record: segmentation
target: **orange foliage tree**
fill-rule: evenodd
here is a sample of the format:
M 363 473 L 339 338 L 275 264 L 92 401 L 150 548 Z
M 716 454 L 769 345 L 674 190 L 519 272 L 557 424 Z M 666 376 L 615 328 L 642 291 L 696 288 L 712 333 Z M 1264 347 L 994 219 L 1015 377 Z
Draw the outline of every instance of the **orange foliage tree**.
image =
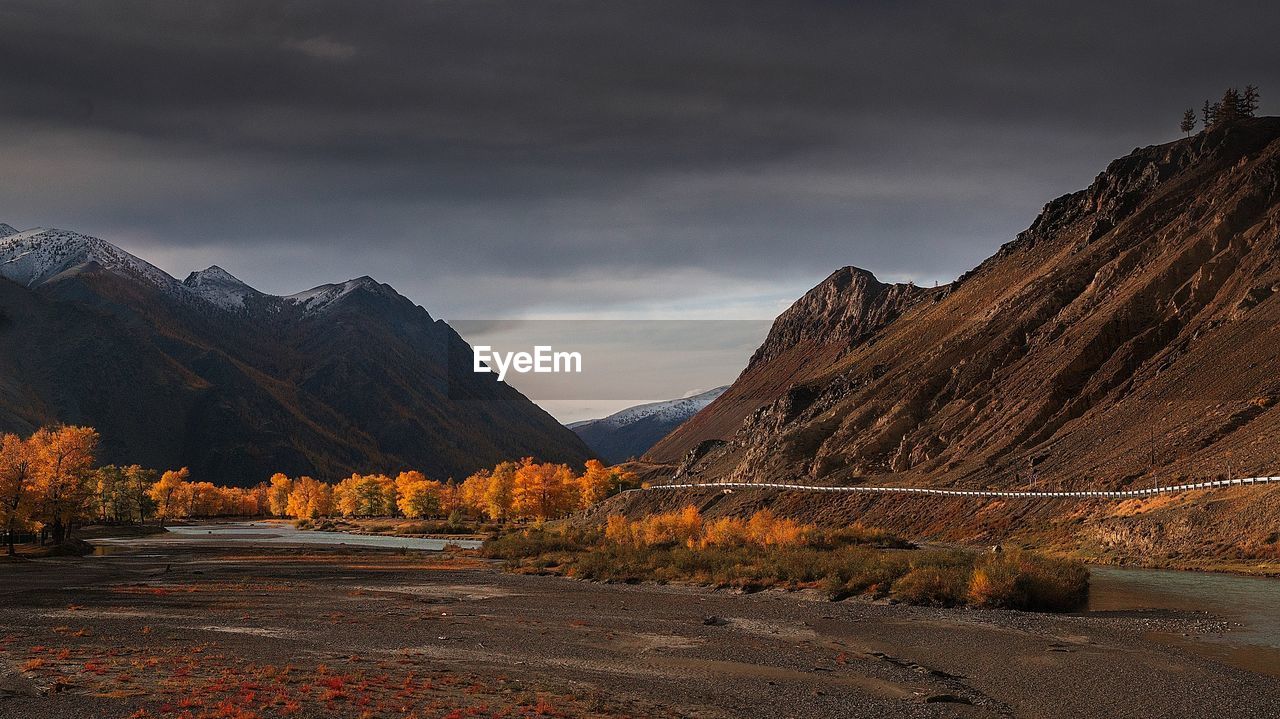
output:
M 148 493 L 151 499 L 155 502 L 157 515 L 163 528 L 165 520 L 183 517 L 189 502 L 189 492 L 188 481 L 190 473 L 186 467 L 179 470 L 172 470 L 164 472 L 159 481 L 151 487 Z
M 268 498 L 271 515 L 284 518 L 288 512 L 288 506 L 289 496 L 292 491 L 292 482 L 289 477 L 281 473 L 276 473 L 269 479 Z
M 33 494 L 31 460 L 28 443 L 17 435 L 5 434 L 0 439 L 0 519 L 4 525 L 9 556 L 16 554 L 15 542 L 17 531 L 28 529 L 33 511 Z
M 566 464 L 537 463 L 531 458 L 524 458 L 515 474 L 513 492 L 513 510 L 518 516 L 543 521 L 565 515 L 577 508 L 579 499 L 576 479 L 572 471 Z
M 309 518 L 313 519 L 331 515 L 333 513 L 334 497 L 333 487 L 308 476 L 302 476 L 296 481 L 291 483 L 293 488 L 287 496 L 285 510 L 282 514 L 299 518 Z
M 28 441 L 35 489 L 40 499 L 38 514 L 42 523 L 49 528 L 55 543 L 62 543 L 71 524 L 88 515 L 95 485 L 93 479 L 93 463 L 99 440 L 97 431 L 88 427 L 63 426 L 38 430 Z

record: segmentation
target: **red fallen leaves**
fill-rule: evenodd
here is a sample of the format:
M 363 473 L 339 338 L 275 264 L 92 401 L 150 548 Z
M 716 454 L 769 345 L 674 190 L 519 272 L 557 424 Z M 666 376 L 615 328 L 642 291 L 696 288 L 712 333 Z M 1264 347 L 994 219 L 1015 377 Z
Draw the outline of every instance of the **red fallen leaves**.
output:
M 26 666 L 61 681 L 74 676 L 74 685 L 96 695 L 141 702 L 146 705 L 129 707 L 129 719 L 266 719 L 318 712 L 327 717 L 352 719 L 356 717 L 412 719 L 493 717 L 511 719 L 546 719 L 576 715 L 599 716 L 597 711 L 585 711 L 572 696 L 565 711 L 553 704 L 551 695 L 500 695 L 507 679 L 441 672 L 424 676 L 403 666 L 404 657 L 383 659 L 365 658 L 358 664 L 343 660 L 341 666 L 351 671 L 341 672 L 321 664 L 306 673 L 291 666 L 245 663 L 237 657 L 210 650 L 197 657 L 190 647 L 158 656 L 136 649 L 36 646 Z M 377 668 L 370 674 L 362 667 Z

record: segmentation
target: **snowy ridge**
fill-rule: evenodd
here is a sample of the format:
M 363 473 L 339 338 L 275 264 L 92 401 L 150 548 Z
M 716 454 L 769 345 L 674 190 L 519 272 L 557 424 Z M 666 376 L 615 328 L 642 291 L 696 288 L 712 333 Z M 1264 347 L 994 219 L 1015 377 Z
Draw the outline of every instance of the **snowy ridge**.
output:
M 335 303 L 352 294 L 362 290 L 394 297 L 394 290 L 378 283 L 367 275 L 344 282 L 322 285 L 309 290 L 282 298 L 285 301 L 303 307 L 308 315 L 323 311 Z
M 110 271 L 135 278 L 156 286 L 170 293 L 180 292 L 181 285 L 165 272 L 101 239 L 64 230 L 37 228 L 10 234 L 0 239 L 0 275 L 28 288 L 35 288 L 63 273 L 81 268 L 92 263 Z
M 577 422 L 567 425 L 572 428 L 593 424 L 603 427 L 618 428 L 651 418 L 664 423 L 681 423 L 700 411 L 728 389 L 727 385 L 685 398 L 644 404 L 624 409 L 602 419 Z
M 266 295 L 248 285 L 215 264 L 203 271 L 191 273 L 183 283 L 191 292 L 208 302 L 225 309 L 244 309 L 246 299 L 254 297 L 265 297 Z
M 233 312 L 244 310 L 248 300 L 261 298 L 277 311 L 287 306 L 299 307 L 305 317 L 323 312 L 354 293 L 364 291 L 395 298 L 399 296 L 394 289 L 365 276 L 340 283 L 322 285 L 294 295 L 282 297 L 262 293 L 216 265 L 202 271 L 192 272 L 183 283 L 147 262 L 102 239 L 64 230 L 39 228 L 19 232 L 8 224 L 0 223 L 0 276 L 33 290 L 61 275 L 94 265 L 111 272 L 156 286 L 170 296 Z

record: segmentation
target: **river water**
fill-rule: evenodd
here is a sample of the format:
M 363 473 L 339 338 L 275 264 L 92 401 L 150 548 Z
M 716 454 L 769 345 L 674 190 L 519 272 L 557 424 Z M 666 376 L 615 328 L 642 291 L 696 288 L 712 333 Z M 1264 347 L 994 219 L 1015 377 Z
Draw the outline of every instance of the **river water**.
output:
M 1095 612 L 1157 610 L 1204 612 L 1232 622 L 1227 632 L 1207 636 L 1201 640 L 1171 635 L 1160 635 L 1154 637 L 1251 670 L 1280 676 L 1280 579 L 1201 572 L 1102 567 L 1092 567 L 1089 610 Z
M 278 544 L 370 547 L 433 551 L 439 551 L 450 545 L 465 548 L 478 548 L 482 543 L 476 540 L 405 537 L 389 535 L 366 535 L 327 531 L 299 530 L 286 523 L 251 522 L 198 525 L 177 525 L 168 527 L 168 533 L 140 538 L 98 539 L 91 542 L 108 554 L 114 545 L 143 546 L 150 544 L 169 544 L 179 542 L 209 543 L 218 545 L 235 544 L 273 545 Z

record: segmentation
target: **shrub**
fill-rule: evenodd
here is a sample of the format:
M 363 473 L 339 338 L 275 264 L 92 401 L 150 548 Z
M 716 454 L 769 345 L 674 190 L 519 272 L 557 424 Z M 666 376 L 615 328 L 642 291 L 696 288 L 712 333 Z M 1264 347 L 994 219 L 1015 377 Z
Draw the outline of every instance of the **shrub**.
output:
M 485 557 L 512 560 L 539 557 L 544 554 L 585 551 L 599 541 L 599 533 L 571 528 L 555 530 L 544 527 L 537 527 L 510 533 L 490 540 L 485 543 L 482 553 Z
M 963 603 L 969 584 L 969 571 L 963 567 L 923 566 L 913 569 L 892 584 L 892 593 L 894 597 L 911 604 L 948 607 Z
M 812 525 L 803 525 L 789 519 L 777 517 L 772 511 L 767 509 L 756 512 L 746 523 L 747 535 L 751 541 L 762 546 L 795 546 L 805 543 L 809 531 L 813 529 Z
M 1011 562 L 989 562 L 974 569 L 968 590 L 969 601 L 976 606 L 991 608 L 1015 608 L 1027 605 L 1026 583 Z
M 811 533 L 809 542 L 812 546 L 830 549 L 848 545 L 862 545 L 883 548 L 912 549 L 915 545 L 906 540 L 882 530 L 867 528 L 859 524 L 828 531 Z
M 986 607 L 1065 612 L 1079 607 L 1088 597 L 1088 572 L 1081 563 L 1020 552 L 986 555 L 957 550 L 890 551 L 877 547 L 911 545 L 882 531 L 853 526 L 826 532 L 761 511 L 746 520 L 731 518 L 704 521 L 694 507 L 633 521 L 621 516 L 610 516 L 602 532 L 566 526 L 540 526 L 488 539 L 482 552 L 485 556 L 507 560 L 511 569 L 562 574 L 595 581 L 684 581 L 707 585 L 756 589 L 777 585 L 793 588 L 821 584 L 833 601 L 856 595 L 891 596 L 910 604 L 944 606 L 967 604 Z
M 640 530 L 643 543 L 648 546 L 663 546 L 686 545 L 696 543 L 702 532 L 703 523 L 700 513 L 695 507 L 687 506 L 682 511 L 652 515 L 640 521 Z
M 1040 555 L 1022 554 L 1022 570 L 1027 578 L 1028 595 L 1026 604 L 1016 608 L 1039 611 L 1052 611 L 1056 612 L 1077 610 L 1087 603 L 1089 587 L 1089 571 L 1080 561 L 1054 558 Z
M 1055 558 L 1023 552 L 1011 552 L 985 556 L 976 563 L 968 590 L 968 600 L 975 605 L 985 607 L 1043 611 L 1070 611 L 1078 609 L 1088 601 L 1088 570 L 1078 561 Z
M 721 518 L 707 522 L 704 526 L 700 545 L 704 547 L 719 546 L 742 546 L 748 542 L 748 533 L 745 521 L 737 518 Z
M 303 518 L 297 519 L 293 522 L 294 527 L 300 530 L 309 530 L 314 528 L 314 523 L 312 519 L 308 518 Z
M 831 552 L 832 570 L 825 581 L 830 597 L 835 600 L 857 595 L 886 596 L 894 582 L 909 571 L 911 567 L 909 558 L 900 554 L 892 554 L 862 546 L 847 546 Z

